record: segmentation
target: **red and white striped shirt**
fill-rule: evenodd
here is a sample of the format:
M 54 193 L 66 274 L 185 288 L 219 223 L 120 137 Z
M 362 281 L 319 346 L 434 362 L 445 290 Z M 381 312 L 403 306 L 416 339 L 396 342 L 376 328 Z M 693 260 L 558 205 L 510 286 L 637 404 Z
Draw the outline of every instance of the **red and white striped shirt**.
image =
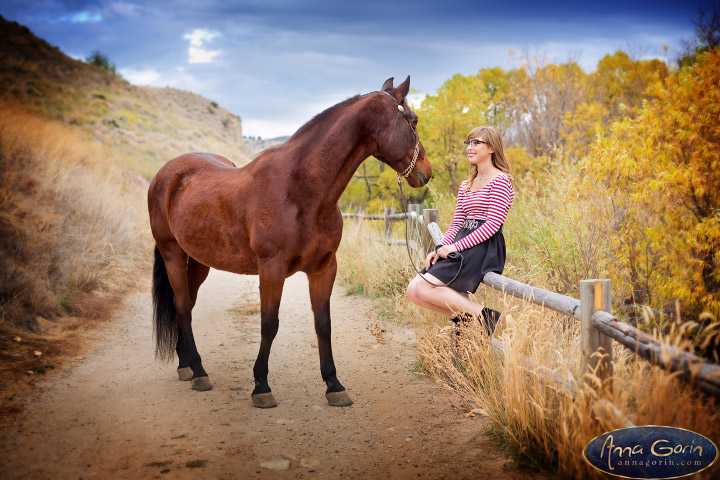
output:
M 488 239 L 500 229 L 506 218 L 514 197 L 512 185 L 507 175 L 499 174 L 481 189 L 476 191 L 464 191 L 467 181 L 463 181 L 460 187 L 454 216 L 450 226 L 444 236 L 441 243 L 449 246 L 467 218 L 486 220 L 487 221 L 470 234 L 453 244 L 457 250 L 461 251 L 472 247 Z

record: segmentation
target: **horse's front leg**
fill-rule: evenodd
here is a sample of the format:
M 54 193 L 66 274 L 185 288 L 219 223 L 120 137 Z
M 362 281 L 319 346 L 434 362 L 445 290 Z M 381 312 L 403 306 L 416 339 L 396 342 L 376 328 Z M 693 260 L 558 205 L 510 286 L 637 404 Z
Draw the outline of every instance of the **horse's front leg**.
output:
M 285 278 L 287 272 L 285 262 L 281 259 L 260 260 L 259 271 L 261 310 L 261 340 L 259 352 L 253 370 L 255 386 L 251 396 L 253 405 L 260 408 L 269 408 L 277 406 L 277 402 L 271 392 L 268 382 L 268 363 L 271 346 L 279 328 L 279 321 L 278 314 Z
M 342 384 L 337 379 L 335 366 L 332 353 L 331 334 L 330 299 L 338 266 L 334 255 L 331 263 L 325 271 L 308 275 L 312 308 L 314 313 L 316 334 L 318 339 L 321 375 L 327 386 L 326 397 L 331 406 L 347 406 L 353 403 Z

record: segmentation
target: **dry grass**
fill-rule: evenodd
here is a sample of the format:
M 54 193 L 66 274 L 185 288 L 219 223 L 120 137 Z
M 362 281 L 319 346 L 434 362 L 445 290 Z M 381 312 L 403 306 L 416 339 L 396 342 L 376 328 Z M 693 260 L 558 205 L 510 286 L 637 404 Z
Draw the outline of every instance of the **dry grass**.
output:
M 19 364 L 38 361 L 35 351 L 50 353 L 58 349 L 53 343 L 82 328 L 82 321 L 106 318 L 119 292 L 130 285 L 137 269 L 146 269 L 150 240 L 144 204 L 145 184 L 135 176 L 125 174 L 109 166 L 101 148 L 90 144 L 77 132 L 56 122 L 51 122 L 27 113 L 17 105 L 2 101 L 0 108 L 0 335 L 0 354 L 5 372 Z
M 396 312 L 396 316 L 407 320 L 415 327 L 419 341 L 417 345 L 420 369 L 435 378 L 463 412 L 477 409 L 491 420 L 499 443 L 522 461 L 565 478 L 602 478 L 582 458 L 583 448 L 589 440 L 604 432 L 623 427 L 628 420 L 637 425 L 664 425 L 686 428 L 704 435 L 717 443 L 720 439 L 720 415 L 716 401 L 693 390 L 672 374 L 650 365 L 615 343 L 613 390 L 600 395 L 586 385 L 596 385 L 597 379 L 591 375 L 581 379 L 579 324 L 575 320 L 499 293 L 481 286 L 476 295 L 476 301 L 504 312 L 504 319 L 495 336 L 505 345 L 504 359 L 499 356 L 482 329 L 470 327 L 458 339 L 442 316 L 409 304 L 404 296 L 404 288 L 413 275 L 405 251 L 372 239 L 379 236 L 378 226 L 348 220 L 340 253 L 340 278 L 356 292 L 385 296 Z M 676 328 L 661 341 L 686 347 L 691 346 L 684 328 Z M 570 379 L 567 384 L 558 384 L 547 379 L 552 376 Z M 716 466 L 702 478 L 712 478 L 720 467 Z M 610 401 L 618 410 L 613 410 L 605 400 Z
M 526 461 L 567 478 L 591 478 L 596 472 L 582 460 L 582 450 L 589 440 L 607 431 L 624 427 L 628 419 L 636 425 L 664 425 L 685 428 L 703 434 L 717 443 L 720 438 L 720 415 L 716 401 L 690 389 L 674 375 L 650 365 L 619 345 L 615 344 L 613 388 L 611 393 L 599 395 L 589 385 L 597 385 L 597 377 L 591 376 L 579 382 L 580 343 L 577 323 L 558 314 L 515 300 L 502 301 L 505 318 L 497 337 L 506 346 L 503 360 L 497 356 L 488 339 L 480 329 L 469 329 L 456 345 L 454 336 L 441 335 L 437 329 L 420 343 L 420 351 L 428 371 L 471 408 L 481 408 L 493 422 L 504 441 L 512 451 Z M 548 372 L 569 380 L 578 393 L 573 395 L 571 388 L 548 381 Z M 672 338 L 663 338 L 666 343 L 678 343 Z M 607 399 L 616 407 L 619 414 L 610 408 Z
M 344 228 L 343 237 L 338 256 L 339 266 L 338 271 L 340 280 L 348 289 L 350 293 L 359 293 L 374 297 L 385 297 L 393 299 L 403 295 L 409 278 L 413 272 L 412 268 L 407 261 L 407 255 L 404 245 L 390 245 L 380 240 L 383 236 L 383 222 L 346 219 Z M 400 222 L 396 222 L 394 228 L 396 238 L 403 235 Z M 419 260 L 415 259 L 416 265 L 419 265 Z
M 249 156 L 243 149 L 241 118 L 199 95 L 168 88 L 135 87 L 118 76 L 70 58 L 23 27 L 0 17 L 0 155 L 0 391 L 6 392 L 17 384 L 9 381 L 13 375 L 30 370 L 39 373 L 79 346 L 91 323 L 108 319 L 125 289 L 140 279 L 148 279 L 152 242 L 146 208 L 147 180 L 168 160 L 187 151 L 207 151 L 225 155 L 238 164 L 247 163 Z

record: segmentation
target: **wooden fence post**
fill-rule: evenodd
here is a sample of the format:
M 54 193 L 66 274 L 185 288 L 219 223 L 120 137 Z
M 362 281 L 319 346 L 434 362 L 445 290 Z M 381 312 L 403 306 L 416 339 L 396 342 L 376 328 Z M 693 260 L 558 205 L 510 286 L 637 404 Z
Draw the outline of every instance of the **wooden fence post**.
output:
M 422 244 L 425 254 L 429 253 L 435 246 L 434 241 L 427 228 L 425 228 L 422 233 Z M 437 223 L 439 218 L 439 213 L 437 209 L 423 209 L 423 217 L 426 227 L 432 222 Z
M 394 213 L 394 209 L 392 208 L 385 208 L 384 229 L 384 234 L 386 239 L 390 239 L 391 238 L 392 228 L 392 224 L 389 218 L 388 217 Z
M 408 204 L 408 214 L 413 211 L 417 213 L 419 208 L 419 204 L 414 204 L 410 203 L 412 204 Z M 415 222 L 411 220 L 409 224 L 409 227 L 414 228 L 415 226 Z M 411 219 L 411 217 L 408 218 Z
M 612 339 L 603 333 L 592 324 L 592 317 L 596 310 L 602 310 L 611 314 L 611 297 L 610 280 L 605 279 L 601 280 L 584 280 L 580 281 L 581 331 L 582 353 L 581 375 L 595 371 L 595 375 L 603 382 L 603 387 L 613 388 L 609 382 L 612 376 Z M 598 351 L 602 352 L 602 357 L 593 354 Z
M 422 204 L 418 204 L 415 211 L 419 218 L 415 225 L 414 236 L 416 240 L 416 248 L 424 249 L 422 239 L 425 232 L 424 224 L 422 219 L 423 215 L 423 212 L 427 205 Z
M 410 246 L 413 250 L 417 250 L 417 246 L 418 244 L 416 240 L 418 227 L 416 220 L 409 213 L 414 212 L 418 213 L 422 211 L 419 210 L 420 206 L 421 205 L 412 203 L 408 205 L 408 210 L 407 212 L 408 216 L 407 220 L 408 236 L 408 241 L 410 242 Z

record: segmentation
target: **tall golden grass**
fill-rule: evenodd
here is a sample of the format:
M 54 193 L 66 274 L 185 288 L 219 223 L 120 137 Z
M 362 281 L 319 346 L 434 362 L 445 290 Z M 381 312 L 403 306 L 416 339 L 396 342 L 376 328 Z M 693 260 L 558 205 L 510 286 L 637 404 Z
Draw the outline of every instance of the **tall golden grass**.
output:
M 381 222 L 372 222 L 353 220 L 345 220 L 343 238 L 338 254 L 338 269 L 340 281 L 347 287 L 350 293 L 357 293 L 375 297 L 396 298 L 403 292 L 412 269 L 406 259 L 405 247 L 401 245 L 393 246 L 377 242 L 383 235 Z M 398 235 L 397 222 L 393 229 Z M 382 248 L 377 247 L 382 244 Z
M 145 201 L 145 181 L 135 175 L 116 170 L 101 147 L 85 139 L 78 131 L 28 113 L 18 105 L 2 101 L 0 108 L 0 356 L 7 361 L 26 359 L 30 352 L 23 346 L 43 344 L 49 330 L 78 329 L 78 319 L 98 317 L 106 313 L 110 299 L 137 277 L 129 274 L 147 267 L 147 254 L 151 240 L 147 223 Z
M 499 293 L 483 286 L 476 293 L 476 301 L 503 311 L 504 316 L 495 337 L 505 345 L 504 355 L 499 356 L 486 334 L 476 326 L 466 327 L 458 338 L 445 317 L 408 303 L 404 294 L 405 287 L 414 274 L 403 247 L 393 246 L 378 240 L 382 235 L 382 222 L 348 220 L 339 252 L 339 278 L 355 292 L 384 297 L 394 310 L 395 317 L 411 323 L 416 329 L 418 340 L 417 348 L 421 370 L 435 379 L 463 411 L 473 410 L 487 416 L 493 424 L 491 432 L 508 451 L 522 461 L 563 478 L 606 478 L 584 461 L 582 454 L 585 444 L 594 437 L 607 431 L 626 426 L 628 421 L 636 425 L 664 425 L 691 429 L 720 444 L 720 414 L 717 401 L 690 388 L 673 374 L 652 366 L 617 343 L 614 348 L 612 390 L 596 394 L 597 379 L 591 375 L 580 377 L 581 352 L 578 322 L 562 315 Z M 692 347 L 684 330 L 696 327 L 690 325 L 672 330 L 660 340 L 688 349 Z M 717 465 L 697 478 L 713 478 L 720 470 Z M 567 383 L 547 380 L 554 378 L 569 379 Z

